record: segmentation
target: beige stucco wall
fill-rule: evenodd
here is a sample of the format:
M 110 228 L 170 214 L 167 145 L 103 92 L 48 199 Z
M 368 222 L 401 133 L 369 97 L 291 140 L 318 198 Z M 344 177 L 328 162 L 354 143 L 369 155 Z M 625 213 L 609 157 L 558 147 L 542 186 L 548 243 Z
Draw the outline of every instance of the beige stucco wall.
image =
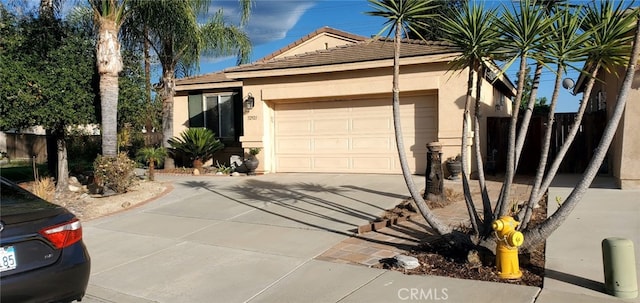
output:
M 244 136 L 240 138 L 245 148 L 254 147 L 263 147 L 263 151 L 259 156 L 263 172 L 274 171 L 275 165 L 272 160 L 274 155 L 274 110 L 276 102 L 289 102 L 335 100 L 343 100 L 351 98 L 360 98 L 364 95 L 390 94 L 392 86 L 392 67 L 384 67 L 351 71 L 274 77 L 244 79 L 244 95 L 251 93 L 256 99 L 256 105 L 252 110 L 244 114 Z M 452 157 L 460 153 L 460 141 L 462 129 L 462 112 L 464 107 L 467 78 L 467 73 L 447 72 L 448 66 L 444 63 L 406 65 L 401 67 L 400 88 L 401 93 L 438 93 L 438 118 L 437 131 L 439 140 L 443 145 L 443 158 Z M 483 133 L 486 128 L 486 116 L 506 116 L 510 108 L 506 106 L 496 112 L 493 86 L 486 81 L 483 85 L 483 103 L 480 108 L 482 114 L 481 127 Z M 482 134 L 481 140 L 485 142 L 486 134 Z
M 625 110 L 619 124 L 615 135 L 608 152 L 608 162 L 612 176 L 616 179 L 618 186 L 622 189 L 640 189 L 640 145 L 640 132 L 636 129 L 638 128 L 637 117 L 640 116 L 640 104 L 635 101 L 640 100 L 640 71 L 636 71 L 632 88 L 627 99 Z M 592 100 L 596 96 L 598 92 L 602 91 L 606 97 L 606 104 L 607 116 L 610 118 L 613 112 L 624 75 L 625 70 L 621 68 L 617 71 L 617 75 L 612 73 L 604 73 L 599 76 L 600 82 L 596 82 L 592 91 Z
M 624 113 L 609 151 L 610 163 L 613 175 L 622 189 L 640 189 L 640 147 L 640 134 L 637 130 L 638 125 L 637 118 L 640 114 L 640 104 L 635 101 L 640 100 L 640 71 L 636 71 L 632 88 L 628 96 Z M 606 93 L 607 109 L 607 115 L 610 117 L 613 111 L 623 79 L 624 71 L 622 68 L 617 71 L 620 76 L 613 74 L 606 74 L 603 76 L 604 84 L 600 84 L 594 87 L 593 93 L 595 94 L 600 90 Z

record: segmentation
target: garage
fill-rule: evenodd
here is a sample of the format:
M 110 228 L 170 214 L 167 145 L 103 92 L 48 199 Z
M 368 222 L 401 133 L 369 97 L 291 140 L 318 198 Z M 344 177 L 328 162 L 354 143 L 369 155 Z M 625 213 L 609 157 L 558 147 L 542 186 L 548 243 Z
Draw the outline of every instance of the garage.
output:
M 390 97 L 380 98 L 289 103 L 275 103 L 275 163 L 277 172 L 377 173 L 397 174 L 401 172 L 396 149 L 391 101 Z M 406 153 L 412 173 L 423 174 L 426 166 L 426 143 L 437 140 L 437 96 L 432 95 L 402 96 L 401 101 L 401 117 Z

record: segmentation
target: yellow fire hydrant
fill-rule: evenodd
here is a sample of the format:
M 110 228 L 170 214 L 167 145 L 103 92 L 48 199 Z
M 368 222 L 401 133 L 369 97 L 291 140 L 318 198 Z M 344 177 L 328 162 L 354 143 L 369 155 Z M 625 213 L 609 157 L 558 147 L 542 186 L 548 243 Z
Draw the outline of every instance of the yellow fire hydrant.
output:
M 515 229 L 520 224 L 513 217 L 505 216 L 493 222 L 492 227 L 495 231 L 497 240 L 496 261 L 496 265 L 499 277 L 503 279 L 518 279 L 522 277 L 522 273 L 519 268 L 518 251 L 518 247 L 522 245 L 524 241 L 524 235 Z

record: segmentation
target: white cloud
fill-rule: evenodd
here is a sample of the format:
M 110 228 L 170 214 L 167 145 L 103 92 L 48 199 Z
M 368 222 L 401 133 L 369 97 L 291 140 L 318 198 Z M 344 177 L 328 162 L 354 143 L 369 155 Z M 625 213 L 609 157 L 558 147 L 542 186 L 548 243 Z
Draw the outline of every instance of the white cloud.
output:
M 302 15 L 308 10 L 314 6 L 317 1 L 303 0 L 294 1 L 290 0 L 255 0 L 251 9 L 251 13 L 248 24 L 245 28 L 254 46 L 263 44 L 285 38 L 288 31 L 296 25 Z M 213 14 L 222 8 L 228 21 L 237 24 L 240 17 L 240 11 L 238 1 L 213 1 L 214 6 L 209 7 L 209 14 Z

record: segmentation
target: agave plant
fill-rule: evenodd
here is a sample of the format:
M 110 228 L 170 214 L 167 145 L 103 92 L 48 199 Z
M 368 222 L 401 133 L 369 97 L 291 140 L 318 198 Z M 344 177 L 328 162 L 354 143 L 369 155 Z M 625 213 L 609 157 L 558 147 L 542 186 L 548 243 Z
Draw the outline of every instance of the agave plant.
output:
M 179 137 L 174 137 L 168 140 L 168 142 L 171 147 L 171 151 L 174 155 L 177 153 L 181 153 L 188 157 L 193 161 L 193 167 L 201 171 L 202 167 L 205 162 L 213 158 L 213 155 L 218 151 L 224 148 L 224 144 L 215 138 L 215 134 L 211 131 L 205 128 L 189 128 L 181 133 Z
M 167 155 L 167 150 L 162 147 L 144 147 L 138 151 L 137 155 L 137 159 L 145 163 L 148 163 L 149 167 L 149 180 L 154 181 L 155 164 L 162 165 Z

